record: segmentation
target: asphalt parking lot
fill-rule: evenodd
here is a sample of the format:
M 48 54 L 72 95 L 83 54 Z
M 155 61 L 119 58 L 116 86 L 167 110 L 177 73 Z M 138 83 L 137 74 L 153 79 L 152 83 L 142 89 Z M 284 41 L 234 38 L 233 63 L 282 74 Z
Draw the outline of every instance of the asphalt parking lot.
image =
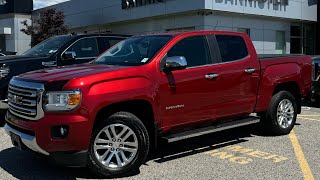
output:
M 262 136 L 255 126 L 246 127 L 208 135 L 172 144 L 167 144 L 162 146 L 158 153 L 154 154 L 146 164 L 141 167 L 140 172 L 129 177 L 126 179 L 233 179 L 320 179 L 320 132 L 320 108 L 310 107 L 304 107 L 303 112 L 298 118 L 294 131 L 290 135 L 275 137 Z M 9 137 L 0 128 L 0 179 L 8 180 L 13 179 L 91 179 L 96 177 L 83 168 L 65 168 L 57 166 L 35 155 L 24 152 L 20 152 L 12 147 Z

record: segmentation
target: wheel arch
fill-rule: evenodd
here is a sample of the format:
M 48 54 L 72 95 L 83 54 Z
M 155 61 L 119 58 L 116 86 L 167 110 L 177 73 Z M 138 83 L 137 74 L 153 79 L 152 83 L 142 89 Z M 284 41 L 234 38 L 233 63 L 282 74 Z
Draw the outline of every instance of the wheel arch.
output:
M 279 84 L 274 88 L 272 96 L 281 91 L 287 91 L 291 93 L 294 97 L 296 100 L 298 108 L 298 114 L 302 113 L 301 112 L 301 110 L 302 96 L 300 92 L 300 88 L 298 83 L 294 81 L 290 81 L 288 82 L 284 82 Z
M 94 122 L 93 129 L 94 130 L 101 120 L 103 120 L 118 112 L 125 111 L 123 112 L 128 112 L 133 114 L 139 118 L 145 126 L 148 132 L 150 139 L 151 144 L 152 146 L 150 147 L 156 146 L 157 142 L 157 138 L 158 138 L 156 133 L 158 132 L 157 128 L 157 124 L 155 120 L 154 110 L 152 105 L 149 101 L 140 99 L 138 100 L 131 100 L 119 102 L 107 105 L 103 107 L 98 111 Z

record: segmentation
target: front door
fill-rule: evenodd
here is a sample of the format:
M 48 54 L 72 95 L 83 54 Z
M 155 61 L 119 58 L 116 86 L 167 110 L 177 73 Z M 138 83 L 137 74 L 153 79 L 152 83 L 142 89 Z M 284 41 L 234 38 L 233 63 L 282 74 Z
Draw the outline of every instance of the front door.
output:
M 74 61 L 66 62 L 62 63 L 65 65 L 74 64 L 80 64 L 88 62 L 93 60 L 100 54 L 99 51 L 97 40 L 95 37 L 86 37 L 88 38 L 83 38 L 77 41 L 66 50 L 66 52 L 71 52 L 75 54 L 76 56 L 75 60 Z M 67 60 L 63 60 L 62 58 L 62 61 L 69 61 Z
M 167 128 L 208 119 L 208 118 L 212 118 L 213 113 L 208 108 L 212 102 L 210 98 L 212 91 L 209 87 L 210 82 L 205 78 L 207 74 L 211 72 L 211 67 L 212 62 L 208 46 L 207 38 L 204 36 L 195 36 L 193 37 L 189 37 L 182 40 L 175 45 L 171 49 L 167 54 L 168 57 L 181 56 L 186 58 L 188 65 L 187 69 L 172 71 L 166 73 L 162 72 L 160 83 L 160 103 L 161 109 L 160 111 L 162 119 L 162 127 Z

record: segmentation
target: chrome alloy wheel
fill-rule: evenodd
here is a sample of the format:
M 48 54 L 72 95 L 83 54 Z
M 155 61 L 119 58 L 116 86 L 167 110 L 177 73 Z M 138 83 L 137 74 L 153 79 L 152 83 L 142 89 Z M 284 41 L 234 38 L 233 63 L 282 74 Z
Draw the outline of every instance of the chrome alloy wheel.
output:
M 295 114 L 293 105 L 291 101 L 287 99 L 283 99 L 279 104 L 277 110 L 277 121 L 280 127 L 285 129 L 289 127 L 292 124 Z
M 122 124 L 113 124 L 106 127 L 99 132 L 95 139 L 94 144 L 94 150 L 95 156 L 100 163 L 107 168 L 114 169 L 123 167 L 130 163 L 135 157 L 137 153 L 138 149 L 138 142 L 137 137 L 133 130 L 127 126 Z

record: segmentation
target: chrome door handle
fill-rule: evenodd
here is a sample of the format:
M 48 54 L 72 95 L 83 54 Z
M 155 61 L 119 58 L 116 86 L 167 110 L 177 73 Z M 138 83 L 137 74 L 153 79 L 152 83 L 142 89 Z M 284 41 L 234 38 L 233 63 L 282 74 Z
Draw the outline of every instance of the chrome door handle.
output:
M 246 70 L 245 68 L 245 72 L 250 74 L 255 72 L 257 70 L 253 68 L 247 68 Z
M 214 79 L 220 76 L 217 74 L 209 74 L 205 76 L 205 78 L 211 80 L 212 79 Z
M 57 66 L 57 62 L 55 61 L 51 61 L 47 62 L 42 62 L 42 65 L 46 67 L 56 67 Z

